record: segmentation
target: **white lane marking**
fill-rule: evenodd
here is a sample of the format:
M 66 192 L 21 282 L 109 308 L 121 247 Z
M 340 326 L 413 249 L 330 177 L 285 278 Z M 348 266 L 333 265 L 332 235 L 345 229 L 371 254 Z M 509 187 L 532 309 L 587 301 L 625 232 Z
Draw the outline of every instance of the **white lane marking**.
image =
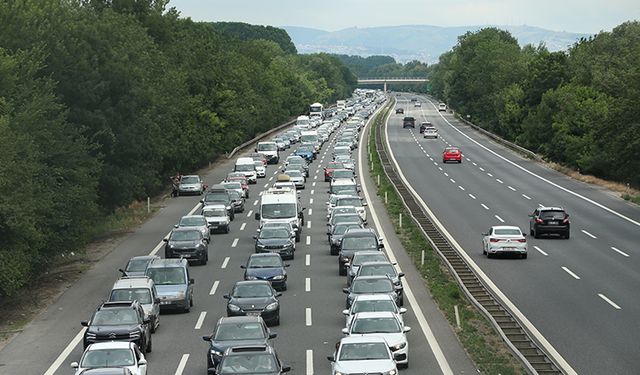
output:
M 314 375 L 313 360 L 313 350 L 306 350 L 306 375 Z
M 622 309 L 621 308 L 620 306 L 615 303 L 603 294 L 599 293 L 597 295 L 602 299 L 608 303 L 613 307 L 618 310 Z
M 489 210 L 489 207 L 484 204 L 481 204 L 481 206 L 487 210 Z
M 311 221 L 307 221 L 307 228 L 310 229 L 311 227 Z
M 60 354 L 43 375 L 53 375 L 59 368 L 71 353 L 73 350 L 80 342 L 83 339 L 86 328 L 82 328 L 78 333 L 71 341 L 67 346 Z
M 314 178 L 314 180 L 317 180 L 317 177 L 319 176 L 315 175 Z
M 538 203 L 539 208 L 540 207 L 544 207 L 544 205 L 540 203 Z
M 252 216 L 253 214 L 253 210 L 250 210 L 247 215 L 248 218 Z
M 496 179 L 497 182 L 501 184 L 505 183 L 501 180 L 499 179 L 498 179 Z
M 496 218 L 498 220 L 502 223 L 506 222 L 499 216 L 498 215 L 494 215 Z
M 213 284 L 211 289 L 210 290 L 209 295 L 214 295 L 217 290 L 218 287 L 220 283 L 220 281 L 216 280 Z
M 273 175 L 275 175 L 280 171 L 277 170 L 275 171 L 274 171 Z
M 516 191 L 516 189 L 511 186 L 508 186 L 509 189 L 513 191 Z
M 225 257 L 221 266 L 222 269 L 225 269 L 228 265 L 230 258 L 231 257 Z
M 488 173 L 486 174 L 490 177 L 492 177 L 494 176 L 490 173 Z
M 313 204 L 314 199 L 312 198 L 311 197 L 309 203 L 312 204 Z
M 174 374 L 175 375 L 182 375 L 183 372 L 185 368 L 190 355 L 188 354 L 183 354 L 183 355 Z
M 590 237 L 593 239 L 597 239 L 598 238 L 594 235 L 590 233 L 585 230 L 581 230 L 581 232 Z
M 577 280 L 580 280 L 580 277 L 576 274 L 567 268 L 568 267 L 562 266 L 561 268 L 570 275 Z
M 273 176 L 271 177 L 270 177 L 268 181 L 272 181 L 273 180 Z
M 611 247 L 611 249 L 622 255 L 626 257 L 630 257 L 628 256 L 630 255 L 622 251 L 615 247 Z
M 484 168 L 480 167 L 479 168 L 480 170 L 484 172 L 486 170 Z
M 535 246 L 534 247 L 535 249 L 543 255 L 546 256 L 548 256 L 548 253 L 547 253 L 540 248 L 541 247 Z
M 442 171 L 443 171 L 442 167 L 438 167 L 439 170 Z
M 306 254 L 305 257 L 305 266 L 310 266 L 311 256 L 310 254 Z
M 311 243 L 311 236 L 307 235 L 306 238 L 306 245 L 310 245 Z
M 531 200 L 532 198 L 524 194 L 520 194 L 523 195 L 521 196 L 528 200 Z
M 311 279 L 307 277 L 306 279 L 305 277 L 305 290 L 306 292 L 310 292 L 311 290 Z
M 318 174 L 320 170 L 318 169 L 317 168 L 315 173 Z
M 444 172 L 444 174 L 447 178 L 449 176 L 448 173 Z
M 246 223 L 242 223 L 241 227 L 240 228 L 241 231 L 245 229 L 246 225 Z
M 312 185 L 314 188 L 316 186 L 316 182 L 313 182 Z
M 312 215 L 313 210 L 310 208 L 309 207 L 308 214 L 309 216 Z
M 253 204 L 255 207 L 258 203 L 258 200 L 255 200 Z
M 206 311 L 202 311 L 199 316 L 194 329 L 197 330 L 201 329 L 204 322 L 205 316 L 206 318 L 207 313 Z
M 456 183 L 455 180 L 450 178 L 450 181 L 455 184 Z
M 305 322 L 306 326 L 311 326 L 312 324 L 312 313 L 311 308 L 306 308 L 305 311 Z
M 478 165 L 474 162 L 471 163 L 475 166 L 476 166 Z M 470 161 L 471 159 L 466 158 Z
M 266 188 L 270 185 L 267 183 L 265 185 L 264 183 L 264 188 Z
M 464 187 L 460 186 L 458 186 L 460 190 L 461 189 L 463 191 L 465 191 Z
M 315 191 L 313 189 L 310 191 L 310 195 L 313 195 Z
M 236 247 L 238 243 L 239 239 L 240 238 L 235 238 L 232 243 L 231 247 Z
M 469 195 L 468 193 L 469 197 L 475 200 L 477 199 L 474 195 L 469 193 Z

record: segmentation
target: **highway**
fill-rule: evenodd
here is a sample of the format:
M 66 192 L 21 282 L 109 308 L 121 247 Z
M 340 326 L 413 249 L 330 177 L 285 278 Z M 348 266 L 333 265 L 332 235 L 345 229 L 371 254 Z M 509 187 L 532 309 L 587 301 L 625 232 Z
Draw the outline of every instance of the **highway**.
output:
M 439 220 L 477 265 L 517 307 L 579 374 L 640 374 L 639 346 L 636 340 L 640 334 L 640 246 L 640 210 L 604 189 L 573 180 L 536 162 L 523 158 L 458 121 L 450 113 L 438 112 L 437 103 L 419 96 L 422 107 L 415 107 L 410 100 L 415 95 L 403 94 L 397 98 L 396 107 L 404 108 L 405 114 L 392 114 L 387 124 L 386 135 L 394 157 L 405 178 Z M 571 236 L 570 240 L 528 237 L 529 255 L 527 260 L 506 258 L 488 259 L 482 254 L 481 235 L 493 225 L 516 225 L 529 234 L 528 216 L 539 205 L 564 207 L 571 216 Z M 460 147 L 464 157 L 462 164 L 442 163 L 442 152 L 447 145 Z M 439 139 L 423 139 L 418 129 L 420 122 L 427 120 L 434 124 L 439 133 Z M 417 129 L 402 129 L 402 116 L 415 116 Z
M 326 233 L 326 206 L 328 183 L 324 183 L 322 166 L 330 160 L 329 148 L 332 140 L 326 144 L 310 168 L 310 176 L 300 198 L 307 209 L 305 213 L 306 224 L 293 261 L 288 261 L 288 289 L 281 298 L 281 325 L 271 329 L 279 335 L 273 342 L 284 364 L 292 367 L 292 374 L 330 374 L 330 364 L 326 356 L 333 354 L 334 345 L 341 337 L 345 299 L 342 289 L 346 284 L 344 278 L 338 276 L 337 258 L 330 255 Z M 73 374 L 69 364 L 80 359 L 82 352 L 80 321 L 88 319 L 96 307 L 107 297 L 113 283 L 119 276 L 117 269 L 123 267 L 131 256 L 153 253 L 163 256 L 163 239 L 181 216 L 198 210 L 200 196 L 164 199 L 159 213 L 121 240 L 111 252 L 91 268 L 0 352 L 0 374 L 43 374 L 50 375 Z M 209 263 L 205 266 L 191 266 L 191 273 L 195 281 L 194 306 L 189 314 L 175 313 L 162 314 L 160 327 L 153 337 L 153 352 L 146 355 L 149 365 L 149 373 L 163 375 L 206 374 L 206 353 L 209 345 L 200 337 L 209 334 L 218 318 L 225 315 L 226 302 L 222 297 L 242 275 L 240 267 L 254 250 L 254 236 L 257 222 L 254 218 L 260 193 L 273 183 L 280 167 L 270 165 L 267 170 L 267 177 L 250 186 L 251 194 L 244 213 L 237 213 L 229 234 L 214 234 L 209 253 Z M 373 182 L 363 170 L 363 190 L 370 199 L 369 217 L 378 232 L 384 234 L 387 250 L 406 274 L 405 285 L 411 289 L 413 296 L 406 305 L 405 323 L 414 329 L 408 333 L 410 348 L 410 366 L 402 374 L 470 374 L 476 370 L 456 339 L 451 328 L 430 298 L 422 280 L 402 249 L 373 190 Z M 212 170 L 202 173 L 208 185 L 222 180 L 233 167 L 234 159 L 219 161 Z

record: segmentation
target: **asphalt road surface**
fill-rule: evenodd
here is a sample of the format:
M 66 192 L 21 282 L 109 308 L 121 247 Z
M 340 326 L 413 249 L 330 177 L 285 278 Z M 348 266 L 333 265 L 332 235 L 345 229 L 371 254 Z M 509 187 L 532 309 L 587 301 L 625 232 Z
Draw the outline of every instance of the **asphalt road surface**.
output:
M 534 325 L 579 374 L 640 374 L 640 319 L 640 209 L 600 188 L 573 180 L 536 162 L 521 157 L 456 120 L 452 114 L 437 111 L 437 103 L 421 96 L 422 107 L 415 107 L 410 99 L 417 96 L 404 94 L 398 97 L 396 107 L 404 107 L 405 115 L 392 114 L 387 125 L 388 140 L 396 160 L 409 183 L 472 259 Z M 564 207 L 571 217 L 571 239 L 564 239 L 528 237 L 529 259 L 487 258 L 482 253 L 481 234 L 494 225 L 516 225 L 529 234 L 529 216 L 538 205 Z M 442 163 L 442 151 L 448 145 L 461 147 L 463 163 Z M 439 139 L 424 139 L 419 132 L 419 123 L 429 120 L 438 129 Z M 402 116 L 415 116 L 417 129 L 402 128 Z

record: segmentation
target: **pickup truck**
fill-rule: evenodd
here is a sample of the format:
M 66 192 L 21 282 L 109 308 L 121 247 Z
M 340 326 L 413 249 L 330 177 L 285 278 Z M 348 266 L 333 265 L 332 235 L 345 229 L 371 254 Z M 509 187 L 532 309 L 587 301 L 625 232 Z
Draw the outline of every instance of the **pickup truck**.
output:
M 404 117 L 403 122 L 403 128 L 410 127 L 415 128 L 415 118 L 413 117 Z

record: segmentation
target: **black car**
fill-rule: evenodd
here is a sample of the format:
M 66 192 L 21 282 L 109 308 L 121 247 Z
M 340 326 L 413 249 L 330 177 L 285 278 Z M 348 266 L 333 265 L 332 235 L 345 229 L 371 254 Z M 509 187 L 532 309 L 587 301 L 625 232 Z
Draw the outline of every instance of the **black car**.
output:
M 87 327 L 84 334 L 83 345 L 85 350 L 92 343 L 107 341 L 122 341 L 135 342 L 142 352 L 152 352 L 151 323 L 151 319 L 145 319 L 145 314 L 141 305 L 136 301 L 127 301 L 125 302 L 104 302 L 98 307 L 89 321 L 82 321 L 81 325 Z
M 401 305 L 400 297 L 397 290 L 394 285 L 392 279 L 388 276 L 359 276 L 361 277 L 356 277 L 348 288 L 343 288 L 343 292 L 347 294 L 346 305 L 347 310 L 351 305 L 356 295 L 365 294 L 383 294 L 390 295 L 399 307 Z
M 223 375 L 250 374 L 279 375 L 289 372 L 291 368 L 283 365 L 273 347 L 266 345 L 256 345 L 252 346 L 244 346 L 234 347 L 226 349 L 220 362 L 215 369 L 208 369 L 209 374 Z
M 255 249 L 256 253 L 275 253 L 280 255 L 284 259 L 294 259 L 295 243 L 295 234 L 292 239 L 291 232 L 284 227 L 265 227 L 260 230 L 258 235 L 254 236 L 255 241 Z
M 225 205 L 231 220 L 234 220 L 234 216 L 235 212 L 231 198 L 227 190 L 223 185 L 217 184 L 212 186 L 211 186 L 201 201 L 203 206 L 219 204 Z
M 347 271 L 345 264 L 351 261 L 353 254 L 357 251 L 378 250 L 384 247 L 378 238 L 375 232 L 371 229 L 349 229 L 343 236 L 340 245 L 340 250 L 338 259 L 339 263 L 339 274 L 346 277 Z
M 270 339 L 276 338 L 277 334 L 270 332 L 262 318 L 253 316 L 241 316 L 237 317 L 223 317 L 219 319 L 211 335 L 202 337 L 204 341 L 209 342 L 210 346 L 207 352 L 207 368 L 213 368 L 218 365 L 226 349 L 230 347 L 253 345 L 266 345 Z
M 529 215 L 530 219 L 530 235 L 534 236 L 534 238 L 540 238 L 541 235 L 546 234 L 557 234 L 564 238 L 569 239 L 570 237 L 570 225 L 569 216 L 563 208 L 559 207 L 540 207 L 535 209 L 533 213 Z
M 224 298 L 228 300 L 227 307 L 227 316 L 261 316 L 268 325 L 280 325 L 280 306 L 277 298 L 282 294 L 275 291 L 270 282 L 263 280 L 256 280 L 254 281 L 240 281 L 236 282 L 230 294 L 225 294 Z
M 180 227 L 172 230 L 168 238 L 165 238 L 165 258 L 184 258 L 188 260 L 196 261 L 200 264 L 204 265 L 207 264 L 208 258 L 208 251 L 209 243 L 200 230 L 186 227 Z
M 361 222 L 341 222 L 331 227 L 327 233 L 330 246 L 330 255 L 338 255 L 341 241 L 343 236 L 347 229 L 354 228 L 362 228 Z
M 245 198 L 237 191 L 233 190 L 229 190 L 228 192 L 230 196 L 234 212 L 244 212 L 245 208 Z
M 398 306 L 403 306 L 403 284 L 401 279 L 406 275 L 403 273 L 398 273 L 393 264 L 387 261 L 383 261 L 381 262 L 377 261 L 375 262 L 366 262 L 361 264 L 354 279 L 364 276 L 388 276 L 392 281 L 394 285 L 396 293 L 398 296 Z
M 266 280 L 270 282 L 274 289 L 279 290 L 287 290 L 287 273 L 285 268 L 290 266 L 288 264 L 284 264 L 280 255 L 269 253 L 262 253 L 260 254 L 252 254 L 249 258 L 246 264 L 241 266 L 241 268 L 245 269 L 244 278 L 246 280 Z
M 402 108 L 396 108 L 396 114 L 404 114 L 404 109 Z

